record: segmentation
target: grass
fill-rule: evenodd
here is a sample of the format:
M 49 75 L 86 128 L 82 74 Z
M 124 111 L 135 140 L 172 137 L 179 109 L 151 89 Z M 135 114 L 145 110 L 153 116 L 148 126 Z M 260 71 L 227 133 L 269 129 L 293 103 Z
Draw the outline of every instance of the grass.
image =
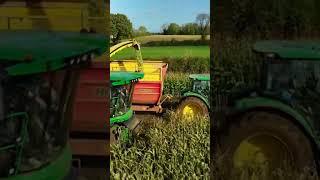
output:
M 111 164 L 110 168 L 111 174 L 111 179 L 180 179 L 209 179 L 209 162 L 210 124 L 208 119 L 197 118 L 190 122 L 181 121 L 176 113 L 168 113 L 167 117 L 163 118 L 163 120 L 158 119 L 154 120 L 154 123 L 148 123 L 149 128 L 143 128 L 130 148 L 126 149 L 123 148 L 119 145 L 113 145 L 111 152 Z
M 210 54 L 210 50 L 209 46 L 162 46 L 160 47 L 142 47 L 141 50 L 143 59 L 147 60 L 158 59 L 174 58 L 189 57 L 196 57 L 209 58 Z M 112 57 L 112 60 L 129 59 L 134 59 L 135 57 L 135 50 L 132 48 L 127 48 Z

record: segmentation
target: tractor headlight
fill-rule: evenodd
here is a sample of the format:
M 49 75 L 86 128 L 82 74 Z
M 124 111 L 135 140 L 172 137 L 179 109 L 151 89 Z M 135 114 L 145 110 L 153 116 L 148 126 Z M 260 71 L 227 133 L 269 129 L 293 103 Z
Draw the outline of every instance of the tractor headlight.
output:
M 70 57 L 65 60 L 65 63 L 69 66 L 77 65 L 89 62 L 95 58 L 95 56 L 93 52 L 88 52 L 88 53 L 80 55 L 81 56 L 74 57 Z
M 70 65 L 73 65 L 75 61 L 75 59 L 71 59 L 70 61 Z
M 81 57 L 82 62 L 86 62 L 88 59 L 88 55 L 86 53 L 83 57 L 82 55 L 82 59 Z

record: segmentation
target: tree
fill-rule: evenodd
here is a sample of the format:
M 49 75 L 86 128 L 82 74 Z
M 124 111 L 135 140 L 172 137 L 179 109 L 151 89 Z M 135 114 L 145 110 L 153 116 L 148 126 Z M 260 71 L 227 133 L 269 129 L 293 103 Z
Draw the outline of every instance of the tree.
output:
M 174 23 L 170 23 L 167 29 L 167 34 L 172 35 L 178 35 L 180 31 L 180 26 L 178 24 Z
M 146 27 L 145 26 L 141 26 L 138 28 L 139 36 L 144 36 L 149 34 L 149 33 Z
M 114 43 L 118 43 L 121 39 L 128 38 L 129 38 L 133 35 L 132 34 L 133 29 L 132 24 L 125 14 L 110 14 L 111 24 L 111 28 L 112 40 Z
M 144 33 L 148 33 L 147 28 L 144 26 L 140 26 L 138 29 L 139 32 Z
M 199 33 L 198 26 L 198 24 L 194 23 L 188 23 L 184 25 L 181 27 L 181 33 L 179 34 L 186 35 L 195 35 Z
M 134 36 L 136 37 L 141 36 L 145 36 L 149 34 L 149 33 L 146 27 L 144 26 L 140 26 L 138 29 L 134 30 Z
M 206 34 L 207 36 L 209 31 L 208 31 L 210 23 L 210 16 L 207 14 L 198 14 L 196 18 L 196 22 L 198 23 L 199 28 L 199 32 L 201 36 L 201 39 L 204 40 L 206 39 Z
M 163 24 L 161 27 L 161 33 L 164 35 L 168 35 L 168 24 Z

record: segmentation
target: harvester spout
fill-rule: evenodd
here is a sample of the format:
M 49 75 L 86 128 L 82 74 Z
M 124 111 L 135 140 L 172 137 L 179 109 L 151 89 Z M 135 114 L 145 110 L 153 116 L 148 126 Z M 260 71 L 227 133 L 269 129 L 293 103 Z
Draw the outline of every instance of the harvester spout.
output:
M 142 57 L 140 44 L 135 40 L 129 40 L 131 41 L 126 41 L 115 45 L 110 48 L 110 58 L 118 52 L 122 50 L 127 48 L 132 47 L 136 50 L 137 70 L 137 72 L 143 72 L 143 61 Z

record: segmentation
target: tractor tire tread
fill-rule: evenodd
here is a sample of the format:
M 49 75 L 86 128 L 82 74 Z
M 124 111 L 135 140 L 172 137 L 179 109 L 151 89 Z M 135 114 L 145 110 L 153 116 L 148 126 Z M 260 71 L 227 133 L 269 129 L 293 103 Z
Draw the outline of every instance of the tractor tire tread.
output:
M 218 137 L 218 152 L 222 158 L 222 162 L 226 163 L 227 168 L 232 168 L 232 163 L 230 158 L 242 140 L 246 138 L 251 134 L 255 133 L 259 133 L 263 131 L 267 133 L 275 133 L 282 141 L 287 142 L 288 147 L 292 152 L 295 162 L 296 168 L 303 168 L 307 166 L 309 167 L 314 165 L 314 156 L 313 147 L 309 139 L 305 135 L 300 128 L 295 125 L 291 120 L 285 118 L 277 114 L 273 114 L 266 112 L 257 111 L 253 112 L 249 112 L 240 118 L 231 122 L 227 130 Z

